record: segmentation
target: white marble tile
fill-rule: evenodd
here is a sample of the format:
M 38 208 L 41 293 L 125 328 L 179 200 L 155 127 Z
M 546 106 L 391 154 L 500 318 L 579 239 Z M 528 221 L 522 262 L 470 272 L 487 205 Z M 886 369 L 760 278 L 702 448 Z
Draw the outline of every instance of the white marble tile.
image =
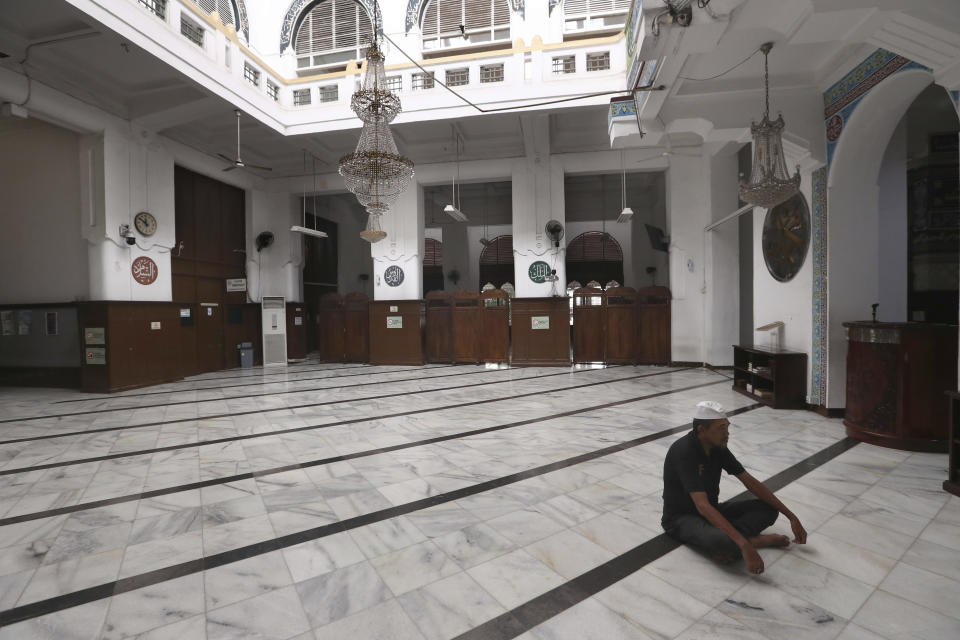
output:
M 471 568 L 466 572 L 505 607 L 511 608 L 519 605 L 563 583 L 564 579 L 558 574 L 523 550 L 517 550 Z
M 578 533 L 613 552 L 619 555 L 640 544 L 652 537 L 649 530 L 621 517 L 611 513 L 607 513 L 572 528 Z
M 818 534 L 847 542 L 892 559 L 898 559 L 912 545 L 914 537 L 898 533 L 839 514 L 834 516 L 817 530 Z
M 440 548 L 462 568 L 465 569 L 482 563 L 509 552 L 517 548 L 517 544 L 499 533 L 485 524 L 475 524 L 433 539 L 436 545 Z
M 880 585 L 880 589 L 914 603 L 960 620 L 960 582 L 926 570 L 900 562 Z
M 206 617 L 206 630 L 207 640 L 233 640 L 237 638 L 255 638 L 265 640 L 286 640 L 309 630 L 310 626 L 295 588 L 291 586 L 271 591 L 237 603 L 208 611 Z
M 676 587 L 656 577 L 651 573 L 640 570 L 633 573 L 597 594 L 596 599 L 653 638 L 673 638 L 710 611 L 710 607 Z
M 123 550 L 116 549 L 102 553 L 89 555 L 39 567 L 18 601 L 19 606 L 105 583 L 112 582 L 117 577 L 123 557 Z
M 300 582 L 329 572 L 335 569 L 342 568 L 364 561 L 365 557 L 363 553 L 347 532 L 341 532 L 287 548 L 282 550 L 282 555 L 295 582 Z
M 374 558 L 398 550 L 427 539 L 425 535 L 405 517 L 396 517 L 352 530 L 348 533 L 368 558 Z
M 308 579 L 295 585 L 311 626 L 320 627 L 392 598 L 390 590 L 383 582 L 370 564 L 366 562 L 362 562 Z
M 0 627 L 0 640 L 94 640 L 102 637 L 101 630 L 110 602 L 106 600 L 99 600 L 14 624 Z
M 955 525 L 938 521 L 934 521 L 927 526 L 920 536 L 921 540 L 934 543 L 943 546 L 948 547 L 956 551 L 960 551 L 960 525 Z
M 853 623 L 848 623 L 837 637 L 836 640 L 888 640 L 883 637 Z
M 459 573 L 403 595 L 398 600 L 408 615 L 417 625 L 420 631 L 427 640 L 447 640 L 505 612 L 505 608 L 466 573 Z
M 769 640 L 767 636 L 759 631 L 752 629 L 732 618 L 725 615 L 714 609 L 688 628 L 675 639 L 678 640 Z
M 151 630 L 137 636 L 135 640 L 206 640 L 206 617 L 203 615 L 197 615 L 190 618 L 168 625 Z
M 423 636 L 397 600 L 393 599 L 314 630 L 315 640 L 342 640 L 346 639 L 365 640 L 425 640 Z
M 504 537 L 521 546 L 525 546 L 531 543 L 560 531 L 564 529 L 563 525 L 537 510 L 535 507 L 529 507 L 489 520 L 486 524 Z
M 293 581 L 283 557 L 278 550 L 270 553 L 219 566 L 203 572 L 206 608 L 210 610 L 218 608 L 291 585 Z
M 902 556 L 901 561 L 910 565 L 930 571 L 960 582 L 960 553 L 954 550 L 944 546 L 918 539 L 910 549 Z
M 941 614 L 878 589 L 868 600 L 854 618 L 853 622 L 890 640 L 899 640 L 907 637 L 913 640 L 941 640 L 960 637 L 960 620 Z
M 449 576 L 460 571 L 460 567 L 433 542 L 428 540 L 373 559 L 369 562 L 376 570 L 395 596 L 399 595 Z
M 160 627 L 166 626 L 204 612 L 203 578 L 201 574 L 194 574 L 117 595 L 110 599 L 110 607 L 103 627 L 102 640 L 113 640 L 133 636 Z
M 809 535 L 805 545 L 797 545 L 791 550 L 792 554 L 871 585 L 879 584 L 896 563 L 896 560 L 841 540 L 824 535 L 818 531 Z
M 686 593 L 711 606 L 715 606 L 724 600 L 748 581 L 749 577 L 740 565 L 721 566 L 692 550 L 682 546 L 647 565 L 642 571 L 646 571 Z
M 531 637 L 540 640 L 609 640 L 613 638 L 628 640 L 650 640 L 656 637 L 648 635 L 622 617 L 592 598 L 581 602 L 531 630 Z
M 837 636 L 847 621 L 820 607 L 758 581 L 751 580 L 744 586 L 726 599 L 716 608 L 723 614 L 736 620 L 746 626 L 759 631 L 772 640 L 809 640 L 831 639 Z
M 763 574 L 754 580 L 759 583 L 768 583 L 772 586 L 803 599 L 843 618 L 849 619 L 862 605 L 873 591 L 874 587 L 817 564 L 808 561 L 796 554 L 787 552 L 783 557 L 769 565 Z
M 567 529 L 526 546 L 524 550 L 532 556 L 566 579 L 571 579 L 614 558 L 615 554 L 578 534 L 571 530 Z

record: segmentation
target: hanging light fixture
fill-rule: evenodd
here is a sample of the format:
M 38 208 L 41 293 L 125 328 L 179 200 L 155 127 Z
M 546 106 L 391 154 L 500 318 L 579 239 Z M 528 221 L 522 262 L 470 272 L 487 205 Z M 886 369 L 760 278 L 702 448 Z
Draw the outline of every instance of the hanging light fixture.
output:
M 798 166 L 795 176 L 789 176 L 786 166 L 782 143 L 782 134 L 785 124 L 781 114 L 775 121 L 771 121 L 769 115 L 769 86 L 768 55 L 773 46 L 771 41 L 760 46 L 764 56 L 764 73 L 765 111 L 759 124 L 751 123 L 754 155 L 750 180 L 746 183 L 741 183 L 739 191 L 741 200 L 756 206 L 769 209 L 787 200 L 799 191 L 801 179 Z
M 355 153 L 343 156 L 339 161 L 339 173 L 344 178 L 347 187 L 367 210 L 371 217 L 368 221 L 368 230 L 372 224 L 376 224 L 380 234 L 378 216 L 386 213 L 413 176 L 413 161 L 399 154 L 389 126 L 401 109 L 399 97 L 387 88 L 383 54 L 378 45 L 379 23 L 374 27 L 373 40 L 366 54 L 366 69 L 362 85 L 351 97 L 351 108 L 364 123 Z
M 634 214 L 633 210 L 626 205 L 625 188 L 625 176 L 624 153 L 621 148 L 621 211 L 616 221 L 618 223 L 628 223 L 632 218 Z
M 369 213 L 365 230 L 359 233 L 362 239 L 372 244 L 383 240 L 387 234 L 382 229 L 380 222 L 380 214 Z

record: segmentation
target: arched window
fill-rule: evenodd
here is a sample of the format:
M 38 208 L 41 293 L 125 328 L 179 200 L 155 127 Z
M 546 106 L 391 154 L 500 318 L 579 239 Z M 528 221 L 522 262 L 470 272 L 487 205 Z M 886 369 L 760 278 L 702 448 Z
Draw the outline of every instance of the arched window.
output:
M 421 24 L 424 50 L 429 50 L 468 46 L 499 41 L 510 42 L 510 11 L 508 0 L 429 0 L 425 7 Z M 464 33 L 459 29 L 462 24 L 465 29 Z
M 320 0 L 303 16 L 294 38 L 298 72 L 328 72 L 342 70 L 349 61 L 361 61 L 365 55 L 365 50 L 372 40 L 372 27 L 370 18 L 363 6 L 354 0 Z
M 615 280 L 623 283 L 623 256 L 621 247 L 612 235 L 596 231 L 581 234 L 575 238 L 566 247 L 566 264 L 567 278 L 583 282 L 595 281 L 600 284 Z
M 195 0 L 198 6 L 209 14 L 216 10 L 223 25 L 231 25 L 240 30 L 239 19 L 239 13 L 236 8 L 235 3 L 231 0 Z
M 479 288 L 489 282 L 500 288 L 507 282 L 512 282 L 514 278 L 514 266 L 513 243 L 512 235 L 500 235 L 489 242 L 481 252 L 479 263 Z
M 431 291 L 438 290 L 444 290 L 443 257 L 443 250 L 441 241 L 431 238 L 425 238 L 423 265 L 423 293 L 425 294 Z
M 619 30 L 624 27 L 632 0 L 564 0 L 564 34 L 587 31 L 591 32 L 613 30 Z

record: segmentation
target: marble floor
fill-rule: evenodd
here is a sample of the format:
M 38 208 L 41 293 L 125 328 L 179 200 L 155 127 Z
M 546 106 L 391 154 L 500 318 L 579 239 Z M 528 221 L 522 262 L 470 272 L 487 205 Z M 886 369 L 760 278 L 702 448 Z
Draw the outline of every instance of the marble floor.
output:
M 724 371 L 658 367 L 511 368 L 474 366 L 383 367 L 325 364 L 310 360 L 282 369 L 231 370 L 105 397 L 62 390 L 0 388 L 0 640 L 147 639 L 439 640 L 668 639 L 960 639 L 960 499 L 941 491 L 947 456 L 896 451 L 846 440 L 841 422 L 809 412 L 768 410 L 733 392 Z M 768 569 L 760 577 L 746 574 L 741 563 L 722 568 L 665 538 L 659 526 L 662 460 L 669 445 L 687 430 L 695 403 L 706 399 L 722 402 L 733 412 L 730 447 L 752 474 L 771 483 L 808 528 L 808 545 L 761 552 Z M 739 481 L 723 478 L 722 500 L 742 492 Z M 782 517 L 773 530 L 790 533 Z

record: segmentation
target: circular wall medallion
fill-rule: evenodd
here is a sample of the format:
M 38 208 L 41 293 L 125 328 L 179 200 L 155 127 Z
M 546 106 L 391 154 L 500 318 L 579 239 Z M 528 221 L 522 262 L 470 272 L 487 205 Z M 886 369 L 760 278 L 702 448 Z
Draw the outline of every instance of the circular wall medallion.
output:
M 384 279 L 387 285 L 393 287 L 400 286 L 404 280 L 404 272 L 400 266 L 392 265 L 387 267 L 384 273 Z
M 155 282 L 158 276 L 158 268 L 155 262 L 150 257 L 142 256 L 135 259 L 131 266 L 131 272 L 134 279 L 141 285 L 149 285 Z
M 786 282 L 794 278 L 804 263 L 810 240 L 810 216 L 807 203 L 803 195 L 798 193 L 783 203 L 767 211 L 762 234 L 762 247 L 765 262 L 769 272 L 777 281 Z
M 551 272 L 549 264 L 543 261 L 534 261 L 528 269 L 528 275 L 531 281 L 535 283 L 544 283 Z

